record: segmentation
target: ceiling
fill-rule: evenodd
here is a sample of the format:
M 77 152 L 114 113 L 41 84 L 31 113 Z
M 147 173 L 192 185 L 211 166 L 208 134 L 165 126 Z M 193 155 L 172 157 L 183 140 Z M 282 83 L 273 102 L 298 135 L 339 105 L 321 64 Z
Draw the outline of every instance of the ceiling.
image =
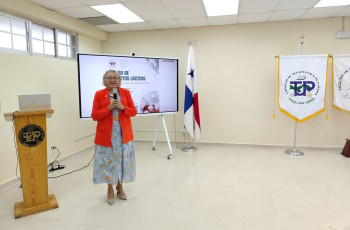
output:
M 238 15 L 211 17 L 207 16 L 202 0 L 28 0 L 34 3 L 71 17 L 79 19 L 108 32 L 112 32 L 142 30 L 149 30 L 207 26 L 251 23 L 305 19 L 325 18 L 350 16 L 350 6 L 341 6 L 321 8 L 312 8 L 320 0 L 240 0 Z M 106 17 L 97 11 L 89 7 L 95 5 L 108 4 L 121 3 L 142 18 L 144 22 L 120 24 Z

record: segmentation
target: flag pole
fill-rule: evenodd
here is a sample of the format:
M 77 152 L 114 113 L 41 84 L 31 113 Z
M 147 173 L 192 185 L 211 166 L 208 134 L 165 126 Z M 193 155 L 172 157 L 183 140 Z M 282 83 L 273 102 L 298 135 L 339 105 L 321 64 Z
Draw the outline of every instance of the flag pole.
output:
M 297 121 L 295 120 L 294 137 L 294 142 L 293 147 L 286 150 L 285 149 L 285 153 L 291 156 L 300 156 L 304 155 L 304 151 L 303 153 L 302 151 L 297 149 L 296 146 L 297 127 Z M 303 52 L 304 38 L 304 34 L 301 35 L 300 49 L 300 53 L 302 56 Z
M 181 151 L 191 154 L 192 152 L 196 151 L 195 144 L 196 135 L 197 135 L 195 131 L 196 123 L 195 114 L 192 110 L 192 117 L 190 120 L 193 122 L 186 125 L 185 121 L 185 127 L 187 131 L 188 137 L 188 142 L 187 146 L 181 148 Z M 194 73 L 195 69 L 194 65 L 193 48 L 193 43 L 192 41 L 188 41 L 189 51 L 190 49 L 189 54 L 187 66 L 187 78 L 190 74 L 190 76 L 195 77 Z M 190 87 L 189 89 L 192 94 L 192 98 L 190 99 L 187 97 L 186 99 L 186 92 L 185 94 L 185 106 L 188 101 L 190 106 L 193 110 L 195 106 L 194 94 L 197 93 L 196 90 L 196 85 L 194 88 L 194 84 L 196 84 L 196 81 L 192 78 L 190 81 Z M 193 136 L 188 130 L 189 128 L 193 129 Z M 192 141 L 192 146 L 189 139 L 191 135 Z M 186 109 L 186 105 L 185 107 L 185 117 L 186 115 Z M 187 79 L 186 82 L 186 87 L 188 86 L 187 83 Z M 186 120 L 186 116 L 185 119 Z

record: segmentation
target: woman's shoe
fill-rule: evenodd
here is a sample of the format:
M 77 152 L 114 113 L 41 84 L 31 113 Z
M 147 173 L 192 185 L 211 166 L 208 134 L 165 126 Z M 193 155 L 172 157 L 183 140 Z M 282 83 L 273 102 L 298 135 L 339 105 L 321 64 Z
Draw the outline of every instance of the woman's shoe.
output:
M 115 201 L 114 197 L 111 199 L 108 198 L 108 191 L 107 194 L 107 203 L 111 205 L 113 205 Z
M 119 183 L 116 187 L 117 193 L 117 198 L 121 199 L 122 200 L 127 200 L 127 195 L 125 193 L 122 195 L 118 192 L 120 189 L 120 188 L 122 189 L 120 190 L 124 192 L 122 187 L 119 187 L 119 190 L 118 187 Z
M 117 193 L 117 197 L 122 200 L 127 200 L 127 195 L 126 194 L 120 195 L 122 194 Z
M 114 197 L 113 199 L 107 199 L 107 203 L 111 205 L 113 205 L 115 201 Z

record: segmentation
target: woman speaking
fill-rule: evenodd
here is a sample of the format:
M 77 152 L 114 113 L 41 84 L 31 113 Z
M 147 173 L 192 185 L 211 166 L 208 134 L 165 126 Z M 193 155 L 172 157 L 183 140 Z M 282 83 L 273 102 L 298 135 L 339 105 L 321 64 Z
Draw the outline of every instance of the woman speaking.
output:
M 107 70 L 103 77 L 103 83 L 107 88 L 100 90 L 95 93 L 92 112 L 91 116 L 94 121 L 97 121 L 96 134 L 94 143 L 96 144 L 95 149 L 94 165 L 93 180 L 94 184 L 108 183 L 107 196 L 107 203 L 111 205 L 115 202 L 114 195 L 113 185 L 116 185 L 117 197 L 125 201 L 127 198 L 122 185 L 123 182 L 133 182 L 135 179 L 135 157 L 133 141 L 133 134 L 132 125 L 130 117 L 134 117 L 137 113 L 129 90 L 120 88 L 121 82 L 121 77 L 119 73 L 114 70 Z

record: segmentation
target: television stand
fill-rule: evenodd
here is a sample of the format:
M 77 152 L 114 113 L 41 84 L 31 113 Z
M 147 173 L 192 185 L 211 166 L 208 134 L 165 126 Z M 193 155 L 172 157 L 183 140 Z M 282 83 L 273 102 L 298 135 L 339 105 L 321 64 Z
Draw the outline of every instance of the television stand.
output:
M 157 121 L 155 130 L 155 134 L 154 136 L 152 150 L 155 150 L 156 139 L 157 137 L 158 130 L 160 119 L 162 120 L 165 133 L 167 140 L 168 145 L 170 152 L 168 156 L 167 157 L 169 160 L 172 159 L 172 151 L 171 144 L 169 139 L 168 132 L 167 130 L 165 121 L 164 116 L 162 113 L 160 116 L 159 114 Z

